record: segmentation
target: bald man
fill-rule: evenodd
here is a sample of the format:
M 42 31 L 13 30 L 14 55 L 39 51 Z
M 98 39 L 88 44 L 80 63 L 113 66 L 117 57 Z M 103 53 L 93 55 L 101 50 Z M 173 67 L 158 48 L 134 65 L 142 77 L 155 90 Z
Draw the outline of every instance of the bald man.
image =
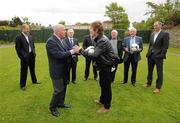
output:
M 124 58 L 124 79 L 123 84 L 126 84 L 128 81 L 128 73 L 130 65 L 131 64 L 132 69 L 131 82 L 134 87 L 136 83 L 136 74 L 138 63 L 141 59 L 140 53 L 143 49 L 143 45 L 142 38 L 138 36 L 136 36 L 137 31 L 136 28 L 132 27 L 129 32 L 130 34 L 130 36 L 126 37 L 124 40 L 122 45 L 123 45 L 124 52 L 125 52 L 124 56 L 123 60 Z M 133 50 L 132 46 L 133 47 L 134 46 L 136 45 L 140 48 L 137 48 L 137 50 Z
M 41 84 L 37 82 L 37 79 L 35 73 L 35 58 L 36 54 L 35 51 L 35 47 L 33 39 L 29 32 L 30 32 L 29 26 L 27 24 L 23 24 L 22 27 L 22 33 L 17 36 L 15 40 L 15 48 L 18 56 L 20 60 L 21 69 L 20 70 L 20 87 L 24 92 L 25 90 L 26 82 L 28 70 L 28 66 L 29 67 L 31 76 L 32 83 L 35 84 Z

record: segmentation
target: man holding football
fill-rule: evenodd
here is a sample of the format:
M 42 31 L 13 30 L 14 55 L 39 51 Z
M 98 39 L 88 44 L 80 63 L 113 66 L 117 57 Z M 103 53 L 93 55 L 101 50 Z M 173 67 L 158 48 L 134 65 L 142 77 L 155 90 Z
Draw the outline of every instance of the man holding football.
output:
M 124 51 L 125 52 L 123 60 L 124 60 L 124 77 L 123 84 L 126 84 L 128 81 L 128 73 L 130 65 L 131 63 L 132 71 L 131 82 L 134 87 L 136 83 L 136 74 L 138 63 L 141 59 L 140 53 L 143 49 L 143 45 L 142 38 L 138 36 L 136 36 L 137 31 L 136 28 L 132 27 L 130 30 L 130 36 L 129 36 L 125 38 L 124 39 L 123 43 L 122 43 Z

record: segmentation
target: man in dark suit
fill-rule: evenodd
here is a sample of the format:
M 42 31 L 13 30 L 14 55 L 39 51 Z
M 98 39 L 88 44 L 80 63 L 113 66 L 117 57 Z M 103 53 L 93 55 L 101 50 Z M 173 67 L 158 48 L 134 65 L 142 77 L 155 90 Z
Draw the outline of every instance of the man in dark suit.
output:
M 155 64 L 156 66 L 157 72 L 156 89 L 152 92 L 157 93 L 159 93 L 163 83 L 163 59 L 166 59 L 166 54 L 169 44 L 169 34 L 161 30 L 162 24 L 162 23 L 158 21 L 154 23 L 154 31 L 151 36 L 150 38 L 150 42 L 148 51 L 146 57 L 147 57 L 148 65 L 148 70 L 147 83 L 143 86 L 148 87 L 150 87 L 153 79 L 153 71 Z
M 72 83 L 75 84 L 76 84 L 76 70 L 78 59 L 78 58 L 77 54 L 73 54 L 75 55 L 70 56 L 68 63 L 69 63 L 68 66 L 68 78 L 67 76 L 68 80 L 68 84 L 70 80 L 70 70 L 72 70 Z M 67 34 L 68 37 L 63 41 L 63 42 L 68 50 L 72 50 L 75 45 L 78 45 L 79 46 L 78 42 L 76 38 L 74 38 L 74 30 L 72 29 L 68 29 Z
M 35 84 L 40 84 L 37 81 L 37 79 L 35 73 L 35 55 L 36 57 L 34 42 L 32 37 L 29 32 L 30 30 L 28 25 L 27 24 L 23 24 L 22 27 L 22 33 L 17 36 L 15 40 L 15 48 L 18 56 L 21 62 L 20 79 L 20 87 L 23 91 L 25 90 L 27 75 L 28 71 L 28 67 L 29 67 L 31 75 L 32 83 Z
M 85 69 L 85 73 L 84 78 L 85 82 L 88 78 L 89 76 L 90 66 L 92 61 L 93 70 L 94 78 L 94 80 L 97 80 L 98 76 L 97 72 L 97 68 L 93 65 L 93 62 L 91 58 L 87 57 L 85 59 L 85 65 L 86 63 Z M 83 49 L 85 49 L 89 47 L 89 46 L 93 46 L 93 41 L 92 36 L 90 31 L 90 34 L 86 36 L 85 37 L 83 43 Z
M 136 36 L 137 31 L 133 26 L 130 30 L 130 36 L 125 38 L 123 42 L 123 48 L 125 52 L 124 56 L 123 60 L 124 58 L 124 79 L 123 84 L 126 84 L 128 80 L 128 73 L 130 65 L 131 63 L 132 71 L 131 82 L 133 86 L 135 86 L 136 80 L 136 74 L 138 63 L 141 59 L 140 53 L 143 49 L 143 45 L 142 38 L 138 36 Z
M 64 103 L 65 99 L 66 90 L 67 84 L 67 59 L 75 53 L 77 53 L 79 52 L 75 49 L 67 50 L 62 41 L 66 34 L 66 31 L 64 26 L 60 24 L 54 26 L 54 34 L 48 39 L 46 43 L 46 47 L 49 64 L 49 70 L 51 79 L 52 79 L 54 91 L 52 99 L 50 105 L 49 109 L 50 109 L 52 115 L 58 117 L 60 114 L 57 109 L 58 107 L 63 108 L 70 108 L 70 106 L 69 106 Z

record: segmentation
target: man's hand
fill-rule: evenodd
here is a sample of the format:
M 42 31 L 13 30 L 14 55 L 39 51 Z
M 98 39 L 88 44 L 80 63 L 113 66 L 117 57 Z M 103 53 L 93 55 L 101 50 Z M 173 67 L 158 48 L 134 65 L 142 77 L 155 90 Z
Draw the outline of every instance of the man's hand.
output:
M 129 52 L 127 47 L 123 49 L 126 50 L 124 51 Z
M 81 48 L 82 47 L 80 47 L 77 45 L 76 45 L 73 47 L 74 53 L 79 53 L 79 52 Z

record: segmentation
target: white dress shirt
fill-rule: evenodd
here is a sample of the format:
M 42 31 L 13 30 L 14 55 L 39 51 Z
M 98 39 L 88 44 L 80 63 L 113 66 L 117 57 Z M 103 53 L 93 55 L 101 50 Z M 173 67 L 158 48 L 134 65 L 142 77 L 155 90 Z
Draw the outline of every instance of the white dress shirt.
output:
M 161 31 L 161 30 L 158 32 L 154 32 L 154 44 L 158 36 Z
M 21 33 L 25 36 L 27 43 L 28 41 L 29 47 L 29 52 L 30 54 L 32 50 L 30 45 L 28 35 L 27 35 L 23 32 Z

